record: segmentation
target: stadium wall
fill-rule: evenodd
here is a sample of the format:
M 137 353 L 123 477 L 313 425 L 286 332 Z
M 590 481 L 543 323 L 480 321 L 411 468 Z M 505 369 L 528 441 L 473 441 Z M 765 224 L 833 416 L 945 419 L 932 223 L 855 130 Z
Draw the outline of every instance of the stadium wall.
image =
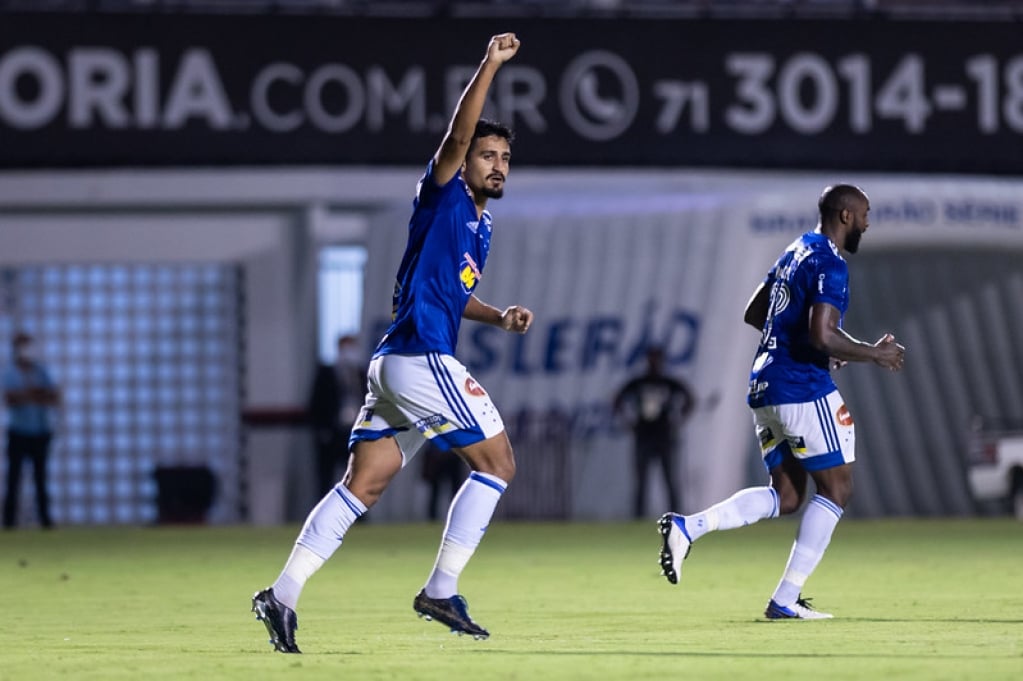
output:
M 853 511 L 860 515 L 952 515 L 974 513 L 963 475 L 965 445 L 973 416 L 1019 416 L 1023 340 L 1019 254 L 1023 247 L 1023 192 L 1018 180 L 951 177 L 913 178 L 874 175 L 657 171 L 523 171 L 516 172 L 506 198 L 491 205 L 495 218 L 494 248 L 479 295 L 498 305 L 520 302 L 537 311 L 537 326 L 522 339 L 466 324 L 459 355 L 494 396 L 515 439 L 521 472 L 501 511 L 510 517 L 623 518 L 629 516 L 629 441 L 606 412 L 615 387 L 640 366 L 636 353 L 648 339 L 668 345 L 672 371 L 692 381 L 702 404 L 684 433 L 686 457 L 678 473 L 686 510 L 696 509 L 764 476 L 757 468 L 743 391 L 756 333 L 740 322 L 744 301 L 781 248 L 815 223 L 814 204 L 821 187 L 833 180 L 860 182 L 873 197 L 872 226 L 860 254 L 850 258 L 853 304 L 846 323 L 852 333 L 869 340 L 890 329 L 907 342 L 910 360 L 903 376 L 888 376 L 870 367 L 848 367 L 838 378 L 858 425 L 860 475 Z M 363 241 L 369 247 L 364 328 L 372 337 L 386 324 L 395 267 L 401 254 L 410 199 L 421 169 L 66 172 L 0 175 L 0 263 L 216 260 L 241 265 L 246 289 L 245 396 L 247 409 L 298 408 L 304 401 L 315 350 L 315 250 L 324 243 Z M 268 524 L 301 517 L 309 503 L 309 441 L 301 430 L 280 428 L 255 431 L 247 441 L 249 521 Z M 405 472 L 373 513 L 380 520 L 421 518 L 422 494 L 416 473 Z

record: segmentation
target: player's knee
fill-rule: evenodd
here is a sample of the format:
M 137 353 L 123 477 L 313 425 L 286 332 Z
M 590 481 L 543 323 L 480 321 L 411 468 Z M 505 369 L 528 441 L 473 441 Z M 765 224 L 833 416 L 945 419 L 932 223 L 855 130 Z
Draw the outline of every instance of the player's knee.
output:
M 373 506 L 379 499 L 383 491 L 386 486 L 376 485 L 371 485 L 354 481 L 348 481 L 345 486 L 351 494 L 357 498 L 367 509 Z
M 849 474 L 847 469 L 843 471 L 836 470 L 835 474 L 823 476 L 819 479 L 815 479 L 818 494 L 828 499 L 843 509 L 846 508 L 852 497 L 853 491 L 853 479 L 851 474 Z
M 516 466 L 513 455 L 509 452 L 509 455 L 498 460 L 490 463 L 489 467 L 492 470 L 483 471 L 499 478 L 510 485 L 515 475 L 516 471 Z
M 507 483 L 511 482 L 516 472 L 516 467 L 513 450 L 506 437 L 492 439 L 478 446 L 461 450 L 460 453 L 473 470 L 495 476 Z
M 824 495 L 841 508 L 846 508 L 852 497 L 853 487 L 852 479 L 837 484 L 831 486 Z
M 360 500 L 367 508 L 373 506 L 380 498 L 393 476 L 385 475 L 371 475 L 362 473 L 352 476 L 346 476 L 343 482 L 350 492 Z
M 804 496 L 791 489 L 779 494 L 779 515 L 789 515 L 795 513 L 802 505 Z

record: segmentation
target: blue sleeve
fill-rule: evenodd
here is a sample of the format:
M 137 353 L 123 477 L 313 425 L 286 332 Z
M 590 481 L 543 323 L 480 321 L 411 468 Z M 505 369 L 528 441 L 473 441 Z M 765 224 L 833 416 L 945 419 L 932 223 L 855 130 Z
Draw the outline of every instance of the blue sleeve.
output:
M 435 181 L 434 174 L 434 160 L 431 159 L 424 174 L 420 180 L 417 189 L 417 203 L 425 207 L 438 205 L 449 192 L 455 187 L 460 180 L 460 173 L 456 173 L 448 183 L 442 186 L 438 186 Z
M 827 303 L 844 312 L 848 282 L 848 272 L 846 264 L 840 259 L 832 257 L 825 258 L 815 257 L 813 270 L 815 279 L 812 291 L 809 296 L 809 303 Z

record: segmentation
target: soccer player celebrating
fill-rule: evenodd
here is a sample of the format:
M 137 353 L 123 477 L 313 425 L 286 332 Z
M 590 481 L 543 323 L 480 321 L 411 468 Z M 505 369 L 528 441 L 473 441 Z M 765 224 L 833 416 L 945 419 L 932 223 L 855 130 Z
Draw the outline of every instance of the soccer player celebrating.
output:
M 516 472 L 513 451 L 500 416 L 483 388 L 454 356 L 461 318 L 495 325 L 511 332 L 526 333 L 534 317 L 528 309 L 516 305 L 500 310 L 479 300 L 474 294 L 488 256 L 492 226 L 486 202 L 502 197 L 509 166 L 512 131 L 498 123 L 480 119 L 486 95 L 498 69 L 518 52 L 520 41 L 511 33 L 492 36 L 482 62 L 458 101 L 446 134 L 418 184 L 408 234 L 406 250 L 398 270 L 393 299 L 393 320 L 376 349 L 368 369 L 368 394 L 351 433 L 349 466 L 342 480 L 312 509 L 276 582 L 253 596 L 252 609 L 264 623 L 277 652 L 300 653 L 294 637 L 298 622 L 295 610 L 303 585 L 339 547 L 350 526 L 375 503 L 389 483 L 427 439 L 444 450 L 455 450 L 473 471 L 453 499 L 434 567 L 422 590 L 414 597 L 413 608 L 420 616 L 439 621 L 456 632 L 486 639 L 490 633 L 469 617 L 466 601 L 458 592 L 458 578 L 480 542 L 501 496 Z
M 818 565 L 851 496 L 854 441 L 853 420 L 829 373 L 849 362 L 872 362 L 893 372 L 902 369 L 905 349 L 888 333 L 872 344 L 857 340 L 842 329 L 841 323 L 848 306 L 848 269 L 840 251 L 855 253 L 868 226 L 869 199 L 859 187 L 843 184 L 826 187 L 818 202 L 820 220 L 816 229 L 801 236 L 785 250 L 754 293 L 746 307 L 744 321 L 763 332 L 751 372 L 748 399 L 765 465 L 770 473 L 770 486 L 747 488 L 697 514 L 666 513 L 657 523 L 663 540 L 659 560 L 667 581 L 676 584 L 692 543 L 710 531 L 731 529 L 798 511 L 804 502 L 808 475 L 815 483 L 816 493 L 806 506 L 786 568 L 764 612 L 767 619 L 825 619 L 833 615 L 813 610 L 801 594 L 802 587 Z

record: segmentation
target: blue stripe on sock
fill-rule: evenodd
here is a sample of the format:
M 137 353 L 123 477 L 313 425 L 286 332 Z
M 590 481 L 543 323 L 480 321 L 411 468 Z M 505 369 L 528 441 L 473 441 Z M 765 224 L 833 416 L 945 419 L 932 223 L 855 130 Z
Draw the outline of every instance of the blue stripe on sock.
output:
M 832 501 L 818 494 L 811 499 L 810 503 L 815 503 L 834 514 L 837 518 L 841 518 L 844 510 Z
M 503 494 L 506 490 L 506 486 L 503 486 L 493 479 L 473 471 L 470 475 L 470 479 L 471 479 L 494 489 Z
M 779 497 L 777 491 L 773 487 L 769 487 L 773 500 L 773 509 L 771 517 L 778 517 L 780 514 L 780 502 Z
M 356 516 L 361 517 L 364 511 L 359 508 L 348 496 L 352 493 L 339 485 L 334 486 L 334 490 L 342 500 Z

